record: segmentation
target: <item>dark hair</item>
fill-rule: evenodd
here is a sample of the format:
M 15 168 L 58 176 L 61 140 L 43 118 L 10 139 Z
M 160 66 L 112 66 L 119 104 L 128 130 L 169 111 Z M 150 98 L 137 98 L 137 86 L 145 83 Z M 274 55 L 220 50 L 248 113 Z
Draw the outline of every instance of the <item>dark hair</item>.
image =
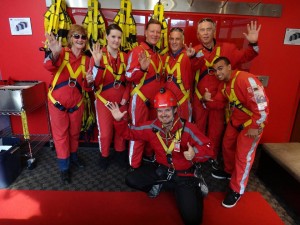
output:
M 162 27 L 163 29 L 161 22 L 159 20 L 151 18 L 146 25 L 145 31 L 146 30 L 148 29 L 149 25 L 154 24 L 160 25 L 162 30 Z
M 210 18 L 203 18 L 198 21 L 198 25 L 201 23 L 205 22 L 209 22 L 213 24 L 215 27 L 216 24 L 214 20 Z
M 184 34 L 184 30 L 182 28 L 178 27 L 175 27 L 171 28 L 169 33 L 171 33 L 177 31 L 183 34 Z
M 119 25 L 113 23 L 111 24 L 106 28 L 106 32 L 107 36 L 110 34 L 111 30 L 117 30 L 121 32 L 122 34 L 123 32 Z
M 213 63 L 214 65 L 221 61 L 224 61 L 226 65 L 230 65 L 232 63 L 230 61 L 227 57 L 221 56 L 217 58 L 213 61 Z

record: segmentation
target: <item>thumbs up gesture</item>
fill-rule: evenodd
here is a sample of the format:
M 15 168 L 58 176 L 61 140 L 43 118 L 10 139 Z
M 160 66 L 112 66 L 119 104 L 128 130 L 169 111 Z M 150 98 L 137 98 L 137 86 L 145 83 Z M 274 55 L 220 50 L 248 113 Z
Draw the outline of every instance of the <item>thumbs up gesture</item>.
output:
M 213 101 L 212 96 L 211 98 L 211 94 L 208 89 L 209 88 L 205 88 L 205 92 L 203 96 L 203 99 L 206 101 Z
M 187 143 L 188 147 L 188 150 L 183 152 L 184 156 L 186 159 L 187 160 L 192 160 L 194 158 L 195 154 L 193 147 L 188 143 L 190 142 Z

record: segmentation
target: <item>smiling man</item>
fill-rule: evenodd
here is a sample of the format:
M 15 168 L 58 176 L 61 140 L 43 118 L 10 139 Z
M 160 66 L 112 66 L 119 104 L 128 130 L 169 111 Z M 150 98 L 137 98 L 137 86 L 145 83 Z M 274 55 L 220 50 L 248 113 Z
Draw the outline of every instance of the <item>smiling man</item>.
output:
M 156 163 L 146 163 L 128 174 L 126 178 L 127 185 L 134 188 L 148 193 L 148 197 L 156 197 L 162 187 L 173 190 L 175 194 L 177 204 L 184 224 L 194 225 L 198 225 L 202 223 L 203 207 L 202 180 L 195 176 L 195 163 L 208 160 L 212 153 L 212 149 L 210 144 L 210 140 L 199 131 L 194 124 L 181 119 L 177 114 L 177 102 L 176 97 L 169 89 L 162 89 L 155 95 L 154 102 L 154 106 L 157 112 L 157 119 L 142 123 L 138 126 L 128 125 L 127 121 L 122 119 L 127 112 L 121 112 L 117 104 L 112 103 L 107 106 L 116 120 L 114 124 L 118 133 L 124 138 L 130 140 L 142 140 L 149 143 L 155 152 L 156 156 Z
M 155 95 L 163 85 L 163 82 L 161 78 L 163 65 L 159 50 L 156 46 L 160 38 L 161 32 L 161 24 L 158 20 L 150 19 L 146 26 L 145 33 L 145 41 L 141 42 L 141 44 L 133 49 L 129 56 L 126 72 L 126 79 L 133 84 L 130 101 L 129 108 L 130 109 L 129 113 L 133 124 L 137 125 L 142 122 L 156 118 L 155 117 L 155 111 L 153 107 L 153 101 Z M 132 168 L 138 168 L 141 164 L 142 157 L 144 149 L 146 150 L 145 155 L 152 158 L 153 152 L 149 147 L 145 148 L 145 142 L 139 141 L 130 141 L 129 152 L 129 163 Z

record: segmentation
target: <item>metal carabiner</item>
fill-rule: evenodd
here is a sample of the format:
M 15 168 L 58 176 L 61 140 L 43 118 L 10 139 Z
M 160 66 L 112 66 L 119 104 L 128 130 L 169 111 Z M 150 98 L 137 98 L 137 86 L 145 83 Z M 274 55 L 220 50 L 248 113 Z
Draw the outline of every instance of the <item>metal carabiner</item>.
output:
M 72 88 L 76 87 L 77 81 L 77 80 L 70 77 L 69 76 L 68 86 Z

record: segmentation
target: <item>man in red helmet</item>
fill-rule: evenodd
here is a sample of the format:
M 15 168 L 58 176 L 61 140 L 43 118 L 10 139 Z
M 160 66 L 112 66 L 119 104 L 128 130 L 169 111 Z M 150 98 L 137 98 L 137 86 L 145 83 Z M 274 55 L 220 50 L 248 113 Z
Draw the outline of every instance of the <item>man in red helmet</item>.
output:
M 116 120 L 114 124 L 118 133 L 124 138 L 130 140 L 142 140 L 148 142 L 154 150 L 156 158 L 156 163 L 145 163 L 127 175 L 126 180 L 127 185 L 142 191 L 147 192 L 149 197 L 156 197 L 162 187 L 168 189 L 174 190 L 178 207 L 183 220 L 184 224 L 201 224 L 203 211 L 203 195 L 207 194 L 206 185 L 199 171 L 199 165 L 195 163 L 205 161 L 209 159 L 213 153 L 210 140 L 199 131 L 195 125 L 178 117 L 177 112 L 177 100 L 174 94 L 168 89 L 162 89 L 155 95 L 154 102 L 154 106 L 157 112 L 157 119 L 142 123 L 138 126 L 128 125 L 126 120 L 122 120 L 126 112 L 121 112 L 116 103 L 111 103 L 107 106 Z

